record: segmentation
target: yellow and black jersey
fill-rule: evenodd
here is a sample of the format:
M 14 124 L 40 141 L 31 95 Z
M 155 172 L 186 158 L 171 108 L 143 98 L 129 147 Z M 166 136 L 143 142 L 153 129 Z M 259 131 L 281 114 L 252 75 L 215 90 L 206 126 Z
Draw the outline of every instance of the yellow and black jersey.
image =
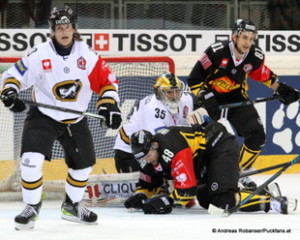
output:
M 243 58 L 239 60 L 235 58 L 233 50 L 234 48 L 234 43 L 229 41 L 224 41 L 220 42 L 217 42 L 213 44 L 202 54 L 192 70 L 187 80 L 189 86 L 194 94 L 197 96 L 198 92 L 203 89 L 208 89 L 212 91 L 217 99 L 223 103 L 221 104 L 242 101 L 248 98 L 247 92 L 248 88 L 247 79 L 249 76 L 252 80 L 260 82 L 269 87 L 277 80 L 277 76 L 264 64 L 265 59 L 263 51 L 258 46 L 252 45 L 248 53 L 245 54 Z

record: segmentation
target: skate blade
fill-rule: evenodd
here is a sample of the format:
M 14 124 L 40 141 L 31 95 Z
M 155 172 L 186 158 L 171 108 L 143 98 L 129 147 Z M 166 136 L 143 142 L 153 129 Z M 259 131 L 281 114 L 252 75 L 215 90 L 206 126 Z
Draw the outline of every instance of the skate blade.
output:
M 15 230 L 19 231 L 20 230 L 29 230 L 33 229 L 35 225 L 35 221 L 30 221 L 29 223 L 25 224 L 15 223 Z
M 77 223 L 88 225 L 98 225 L 98 222 L 97 221 L 93 222 L 87 222 L 82 220 L 77 217 L 73 216 L 62 215 L 61 218 L 64 220 Z

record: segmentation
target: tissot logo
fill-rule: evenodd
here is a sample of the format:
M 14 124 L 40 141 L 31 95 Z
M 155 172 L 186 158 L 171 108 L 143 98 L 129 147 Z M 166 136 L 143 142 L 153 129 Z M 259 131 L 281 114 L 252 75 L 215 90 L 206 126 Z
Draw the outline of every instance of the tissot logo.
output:
M 94 34 L 94 49 L 97 51 L 109 51 L 109 34 Z

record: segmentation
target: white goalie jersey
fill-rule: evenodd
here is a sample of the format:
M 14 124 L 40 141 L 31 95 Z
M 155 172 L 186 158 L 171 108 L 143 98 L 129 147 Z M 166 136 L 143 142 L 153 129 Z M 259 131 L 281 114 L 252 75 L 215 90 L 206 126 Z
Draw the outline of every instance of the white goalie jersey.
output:
M 135 132 L 139 130 L 144 129 L 149 131 L 154 134 L 161 129 L 171 126 L 187 125 L 187 117 L 193 110 L 193 99 L 191 95 L 184 92 L 179 102 L 178 113 L 172 114 L 163 103 L 156 98 L 155 94 L 150 95 L 139 101 L 135 104 L 127 118 L 127 123 L 123 125 L 120 129 L 116 138 L 114 149 L 118 149 L 126 152 L 131 153 L 130 140 L 131 135 Z
M 18 92 L 29 88 L 33 86 L 33 99 L 37 102 L 64 108 L 69 108 L 80 111 L 86 111 L 93 92 L 100 94 L 102 88 L 112 84 L 114 89 L 118 90 L 117 79 L 103 59 L 99 56 L 83 41 L 75 41 L 73 47 L 69 56 L 61 56 L 57 53 L 51 39 L 32 49 L 30 53 L 17 62 L 3 74 L 4 87 L 14 87 Z M 67 119 L 80 118 L 75 114 L 38 107 L 41 112 L 55 120 L 60 121 Z M 106 96 L 114 98 L 119 103 L 119 98 L 116 91 L 105 91 Z

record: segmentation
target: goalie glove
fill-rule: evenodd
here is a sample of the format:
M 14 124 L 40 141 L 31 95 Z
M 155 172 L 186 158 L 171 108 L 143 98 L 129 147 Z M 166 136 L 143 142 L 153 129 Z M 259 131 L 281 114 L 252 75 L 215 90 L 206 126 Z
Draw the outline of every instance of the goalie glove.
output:
M 172 212 L 174 200 L 170 197 L 166 195 L 162 195 L 164 196 L 159 196 L 144 200 L 143 210 L 144 214 L 167 214 Z
M 102 97 L 104 98 L 100 98 L 98 102 L 97 101 L 98 114 L 104 117 L 105 118 L 107 127 L 109 127 L 113 129 L 118 129 L 122 122 L 121 113 L 117 103 L 113 98 L 107 97 Z
M 194 125 L 196 124 L 205 126 L 206 125 L 211 121 L 210 117 L 208 116 L 208 112 L 202 107 L 199 108 L 191 112 L 187 117 L 187 123 L 190 125 Z
M 199 91 L 198 103 L 199 105 L 204 107 L 207 111 L 209 115 L 210 118 L 216 121 L 220 118 L 221 110 L 220 112 L 219 106 L 213 92 L 205 90 L 204 90 L 200 92 Z
M 143 200 L 146 200 L 147 198 L 147 196 L 143 193 L 137 193 L 130 197 L 125 201 L 124 206 L 129 209 L 129 208 L 142 209 L 143 207 Z
M 1 99 L 4 105 L 12 111 L 15 112 L 21 112 L 25 110 L 26 108 L 25 103 L 21 100 L 18 98 L 18 94 L 16 89 L 12 87 L 8 87 L 10 88 L 4 88 L 1 93 Z
M 287 105 L 294 102 L 299 100 L 300 96 L 300 92 L 291 87 L 283 83 L 279 83 L 279 85 L 277 89 L 273 95 L 276 96 L 280 95 L 283 97 L 279 100 L 283 103 Z

